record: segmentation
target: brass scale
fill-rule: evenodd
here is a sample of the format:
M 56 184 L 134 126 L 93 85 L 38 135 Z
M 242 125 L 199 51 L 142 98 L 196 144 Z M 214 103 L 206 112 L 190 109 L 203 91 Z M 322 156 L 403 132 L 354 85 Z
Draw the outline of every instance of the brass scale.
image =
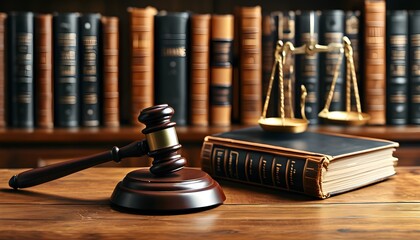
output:
M 334 70 L 334 74 L 330 89 L 323 109 L 317 116 L 326 122 L 352 126 L 365 124 L 371 117 L 367 114 L 362 112 L 354 63 L 353 58 L 353 51 L 350 40 L 344 35 L 342 43 L 331 43 L 326 46 L 317 44 L 314 38 L 314 13 L 311 13 L 310 20 L 310 40 L 302 46 L 295 48 L 291 42 L 283 43 L 281 40 L 277 42 L 274 56 L 275 60 L 272 69 L 262 114 L 258 122 L 264 130 L 278 132 L 287 132 L 298 133 L 303 132 L 307 129 L 308 123 L 305 113 L 305 101 L 307 93 L 306 89 L 302 84 L 301 91 L 300 107 L 302 118 L 294 118 L 293 107 L 291 107 L 291 117 L 285 117 L 285 102 L 284 81 L 283 68 L 286 62 L 286 58 L 292 54 L 304 54 L 313 55 L 318 53 L 333 52 L 341 52 Z M 346 75 L 346 111 L 328 111 L 333 97 L 336 82 L 339 74 L 339 69 L 343 59 L 343 52 L 346 58 L 346 69 L 351 73 Z M 280 102 L 279 116 L 266 118 L 266 115 L 269 103 L 273 85 L 275 73 L 278 67 Z M 351 85 L 353 88 L 356 104 L 356 111 L 351 111 Z M 287 95 L 291 96 L 291 89 L 289 86 Z

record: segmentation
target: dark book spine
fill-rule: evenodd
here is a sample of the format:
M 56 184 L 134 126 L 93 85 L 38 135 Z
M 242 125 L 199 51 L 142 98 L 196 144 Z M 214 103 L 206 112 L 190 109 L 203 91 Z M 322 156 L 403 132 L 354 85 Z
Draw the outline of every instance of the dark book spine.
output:
M 188 56 L 189 14 L 185 12 L 174 13 L 159 14 L 155 16 L 155 41 L 156 45 L 155 52 L 155 103 L 160 104 L 166 103 L 175 109 L 175 113 L 172 120 L 179 125 L 186 125 L 188 117 L 187 111 L 188 107 Z
M 344 34 L 344 20 L 345 18 L 343 10 L 324 10 L 320 18 L 320 43 L 323 45 L 327 45 L 331 43 L 342 43 Z M 321 106 L 323 107 L 327 98 L 329 92 L 331 88 L 333 79 L 340 55 L 344 55 L 338 51 L 333 52 L 328 52 L 320 56 L 320 101 Z M 344 56 L 338 69 L 339 73 L 336 82 L 332 99 L 329 110 L 332 111 L 344 111 L 345 96 L 344 85 L 345 81 L 344 70 L 345 61 Z
M 350 40 L 353 51 L 353 57 L 355 69 L 356 76 L 359 90 L 359 94 L 363 92 L 361 88 L 363 85 L 359 83 L 361 83 L 360 68 L 361 62 L 359 57 L 360 45 L 361 41 L 360 40 L 361 36 L 360 31 L 360 15 L 361 17 L 360 11 L 347 11 L 346 14 L 345 30 L 345 34 Z M 351 91 L 351 111 L 357 111 L 357 105 L 355 99 L 355 95 L 354 91 Z M 350 75 L 350 71 L 346 69 L 346 78 Z M 346 95 L 348 92 L 346 89 Z
M 79 62 L 78 58 L 79 54 L 79 45 L 78 41 L 79 37 L 78 26 L 79 13 L 60 13 L 54 15 L 53 22 L 54 59 L 54 76 L 55 122 L 58 127 L 78 127 L 80 122 L 79 119 L 80 112 L 79 101 Z
M 310 122 L 310 124 L 318 124 L 319 100 L 319 57 L 318 53 L 313 55 L 296 55 L 297 67 L 297 77 L 296 81 L 298 86 L 305 85 L 307 92 L 307 96 L 305 102 L 305 113 L 307 118 Z M 319 42 L 319 13 L 312 11 L 304 11 L 297 15 L 297 28 L 296 32 L 298 36 L 296 40 L 298 47 L 309 42 L 311 38 L 311 20 L 313 24 L 313 36 L 315 42 Z M 299 103 L 301 92 L 297 91 L 295 102 Z M 300 105 L 296 106 L 298 112 L 300 112 Z
M 34 52 L 34 14 L 30 12 L 11 12 L 8 19 L 9 40 L 8 65 L 9 69 L 8 77 L 8 81 L 10 89 L 10 100 L 11 98 L 10 108 L 11 126 L 15 127 L 30 128 L 34 127 L 34 74 L 33 70 Z
M 387 101 L 386 115 L 388 124 L 399 125 L 407 124 L 408 120 L 408 50 L 408 15 L 406 10 L 396 10 L 387 12 L 387 63 L 387 96 Z
M 101 95 L 100 97 L 101 88 L 100 84 L 101 74 L 100 76 L 101 71 L 99 62 L 101 54 L 100 49 L 101 45 L 100 36 L 101 27 L 100 22 L 101 14 L 90 13 L 92 14 L 83 14 L 79 19 L 80 59 L 80 83 L 81 117 L 81 125 L 87 127 L 95 127 L 100 125 L 101 108 L 100 103 Z
M 265 102 L 268 92 L 268 87 L 270 80 L 272 68 L 274 62 L 274 58 L 275 48 L 278 36 L 278 28 L 276 23 L 282 21 L 282 12 L 276 12 L 271 14 L 262 16 L 262 90 L 263 102 Z M 270 100 L 267 111 L 266 117 L 277 116 L 278 100 L 278 81 L 275 76 L 270 96 Z
M 410 98 L 409 102 L 410 114 L 409 112 L 410 123 L 415 124 L 420 124 L 420 23 L 420 10 L 410 12 L 409 20 L 409 36 L 410 68 L 410 76 L 409 74 L 410 80 L 409 86 L 410 92 L 409 91 Z
M 6 32 L 5 34 L 6 29 L 5 24 L 6 24 L 7 14 L 3 13 L 0 13 L 0 128 L 5 127 L 6 125 L 6 63 L 5 65 L 6 59 L 5 60 L 6 55 L 5 53 L 6 39 Z

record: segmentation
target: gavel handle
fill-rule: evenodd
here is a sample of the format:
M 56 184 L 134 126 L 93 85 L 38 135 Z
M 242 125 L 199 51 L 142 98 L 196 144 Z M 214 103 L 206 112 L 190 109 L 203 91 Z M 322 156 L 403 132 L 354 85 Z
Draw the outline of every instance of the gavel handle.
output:
M 139 157 L 147 154 L 149 148 L 146 139 L 141 141 L 136 141 L 125 146 L 119 149 L 118 147 L 113 147 L 112 150 L 89 156 L 67 161 L 29 170 L 18 174 L 12 177 L 9 181 L 9 186 L 15 189 L 29 187 L 37 185 L 63 177 L 82 170 L 96 165 L 110 161 L 120 162 L 122 158 L 131 157 Z

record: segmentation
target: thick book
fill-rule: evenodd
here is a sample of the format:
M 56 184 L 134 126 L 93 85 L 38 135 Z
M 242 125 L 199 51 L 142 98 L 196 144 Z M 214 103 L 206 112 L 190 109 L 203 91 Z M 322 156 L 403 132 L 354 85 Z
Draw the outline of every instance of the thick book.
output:
M 10 99 L 9 108 L 10 125 L 13 127 L 22 128 L 34 128 L 34 65 L 34 14 L 31 12 L 11 12 L 8 17 L 8 54 L 8 71 L 7 78 L 9 94 L 8 99 Z
M 370 115 L 370 119 L 368 123 L 374 125 L 384 125 L 386 122 L 386 65 L 386 42 L 385 38 L 386 32 L 386 4 L 384 0 L 365 0 L 365 7 L 364 32 L 364 59 L 365 63 L 364 70 L 364 102 L 365 112 Z
M 355 70 L 358 86 L 359 93 L 363 93 L 362 87 L 364 86 L 361 84 L 361 61 L 359 57 L 361 39 L 360 26 L 360 21 L 361 13 L 358 9 L 354 11 L 346 11 L 345 28 L 345 34 L 350 40 L 353 51 L 353 57 Z M 352 100 L 351 103 L 351 107 L 352 111 L 357 111 L 357 105 L 355 99 L 355 94 L 353 90 L 350 94 Z M 346 76 L 350 74 L 350 70 L 346 70 Z
M 387 124 L 398 125 L 404 125 L 408 123 L 408 45 L 408 13 L 404 10 L 387 11 L 387 50 L 386 54 L 387 58 L 387 67 L 386 100 L 387 104 L 386 109 L 386 120 Z
M 410 11 L 409 18 L 409 64 L 410 62 L 409 71 L 409 122 L 416 125 L 420 124 L 420 70 L 420 54 L 418 54 L 420 51 L 420 10 L 416 10 L 414 11 Z
M 233 57 L 234 18 L 233 15 L 227 14 L 225 15 L 213 15 L 211 21 L 211 59 L 210 63 L 211 67 L 210 88 L 210 121 L 211 125 L 224 126 L 229 126 L 231 123 L 232 97 Z
M 112 17 L 104 16 L 101 18 L 102 28 L 102 47 L 103 57 L 102 61 L 103 67 L 103 99 L 102 103 L 103 105 L 102 109 L 103 109 L 102 115 L 103 125 L 107 127 L 116 127 L 120 126 L 119 113 L 120 115 L 119 106 L 119 59 L 119 21 L 118 17 Z
M 68 13 L 55 13 L 53 19 L 54 64 L 54 113 L 55 125 L 59 127 L 78 127 L 80 124 L 79 115 L 80 117 L 79 80 L 79 32 L 78 23 L 79 13 L 70 12 Z
M 6 59 L 5 60 L 6 55 L 5 53 L 6 39 L 6 30 L 5 23 L 6 25 L 7 14 L 5 13 L 0 13 L 0 128 L 5 127 L 6 125 L 6 83 L 6 63 L 5 65 Z
M 85 127 L 96 127 L 100 125 L 101 107 L 101 102 L 102 96 L 100 95 L 101 91 L 101 62 L 100 57 L 102 56 L 101 45 L 101 15 L 98 13 L 85 13 L 79 17 L 80 61 L 80 91 L 81 113 L 81 125 Z
M 52 37 L 53 39 L 52 20 L 52 14 L 40 14 L 35 16 L 35 67 L 35 87 L 37 95 L 36 96 L 36 113 L 35 111 L 36 126 L 43 128 L 51 128 L 54 126 L 53 109 L 53 46 Z
M 342 135 L 325 134 L 313 132 L 306 132 L 297 134 L 291 133 L 277 133 L 265 131 L 258 127 L 252 127 L 205 137 L 201 152 L 202 164 L 202 169 L 215 177 L 239 182 L 306 194 L 322 199 L 372 184 L 388 178 L 396 173 L 395 168 L 397 160 L 393 155 L 398 143 L 385 140 Z
M 210 74 L 210 28 L 211 14 L 194 14 L 191 18 L 191 50 L 190 73 L 190 121 L 191 125 L 208 126 L 209 124 L 209 96 Z
M 159 12 L 155 17 L 155 104 L 161 104 L 166 103 L 170 105 L 174 108 L 175 112 L 172 119 L 179 125 L 186 125 L 188 118 L 188 69 L 189 47 L 189 13 L 185 12 Z

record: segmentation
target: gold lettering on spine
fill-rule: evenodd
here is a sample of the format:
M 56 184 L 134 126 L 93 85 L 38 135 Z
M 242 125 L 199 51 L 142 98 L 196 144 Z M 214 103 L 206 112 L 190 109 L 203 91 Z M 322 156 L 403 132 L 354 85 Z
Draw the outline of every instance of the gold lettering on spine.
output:
M 222 163 L 222 158 L 224 150 L 219 148 L 215 148 L 214 151 L 215 155 L 214 153 L 214 170 L 216 174 L 221 172 L 222 168 L 221 169 Z
M 264 176 L 263 167 L 263 161 L 266 161 L 262 158 L 264 157 L 262 155 L 259 159 L 258 172 L 260 174 L 258 174 L 261 184 L 263 181 L 263 174 Z
M 175 47 L 173 48 L 164 48 L 162 51 L 163 56 L 176 57 L 185 57 L 186 55 L 186 48 L 184 47 Z
M 250 165 L 249 160 L 249 153 L 246 154 L 245 163 L 245 172 L 246 180 L 249 181 L 248 171 L 249 163 Z
M 289 167 L 290 161 L 288 158 L 285 171 L 285 176 L 284 176 L 285 178 L 286 188 L 289 189 L 288 175 L 290 174 L 289 171 Z

